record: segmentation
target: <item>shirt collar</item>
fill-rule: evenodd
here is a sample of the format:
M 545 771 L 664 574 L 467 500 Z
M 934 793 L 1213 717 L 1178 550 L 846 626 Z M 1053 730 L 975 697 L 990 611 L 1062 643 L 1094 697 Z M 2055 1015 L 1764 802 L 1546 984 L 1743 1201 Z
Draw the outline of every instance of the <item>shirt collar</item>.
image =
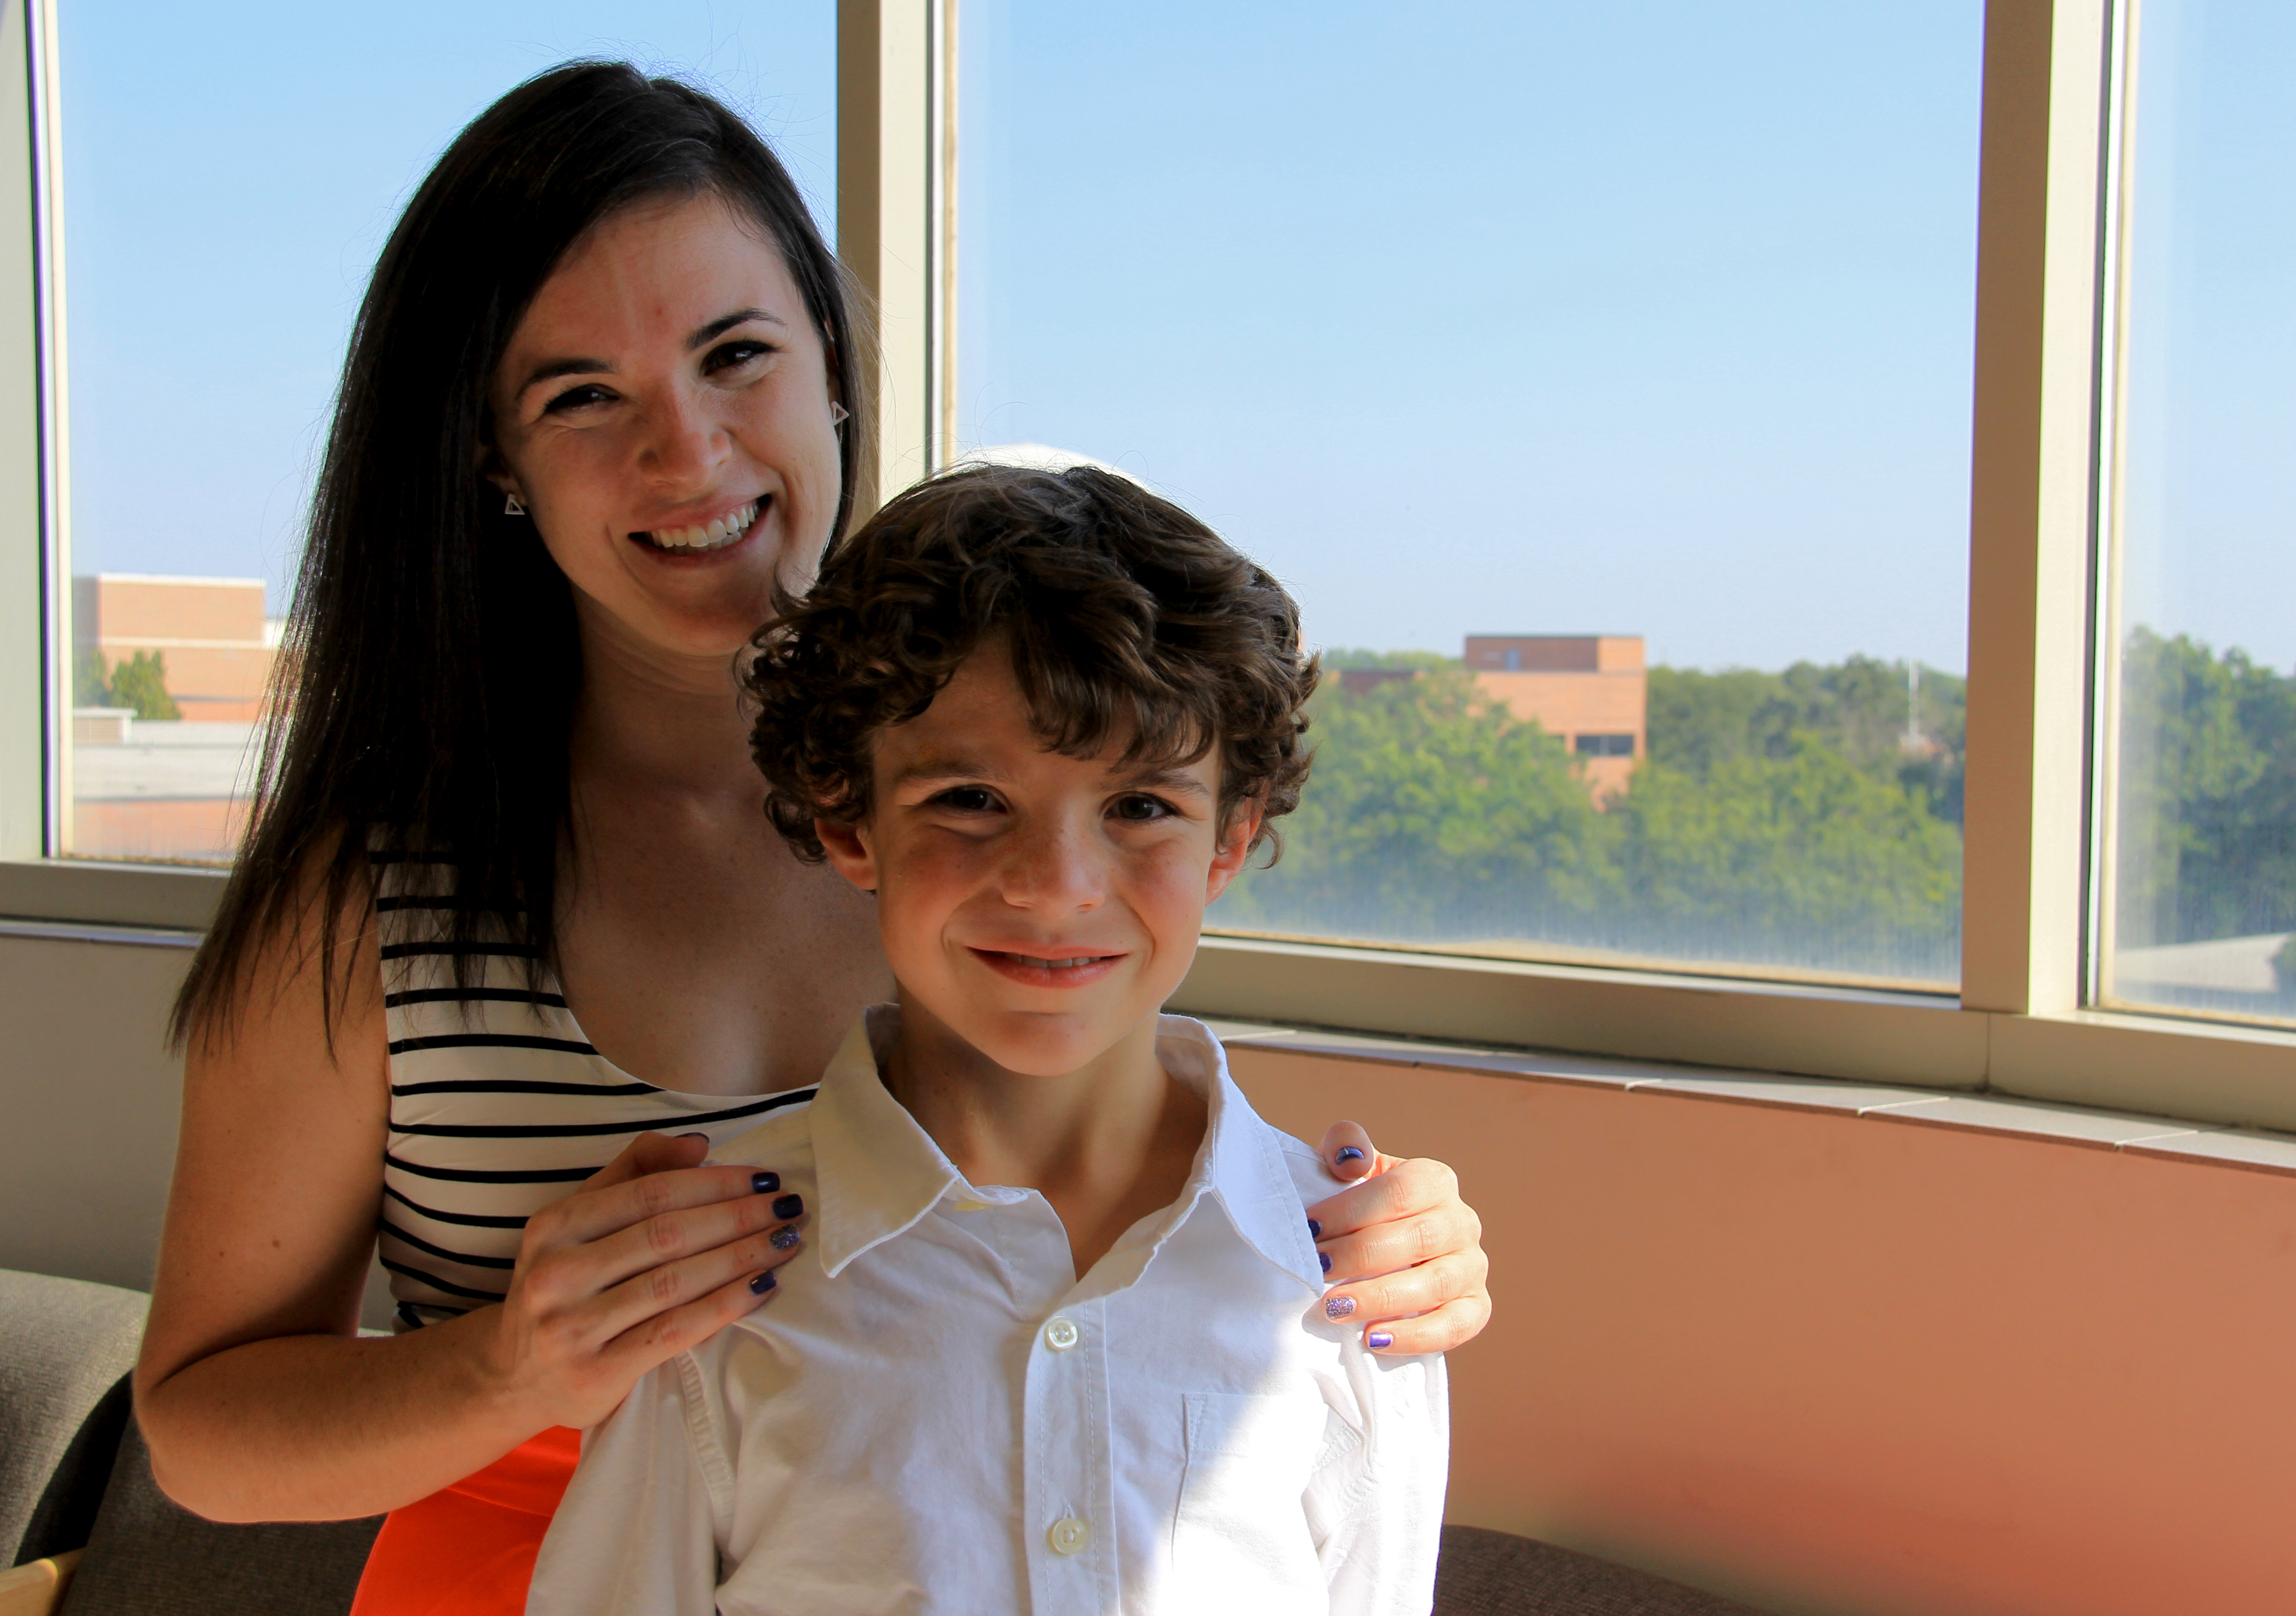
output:
M 882 1082 L 878 1064 L 900 1027 L 898 1006 L 881 1004 L 864 1012 L 828 1065 L 809 1112 L 819 1202 L 815 1236 L 824 1269 L 832 1276 L 870 1249 L 911 1228 L 952 1189 L 978 1193 Z M 1167 1073 L 1206 1099 L 1207 1132 L 1185 1186 L 1148 1237 L 1150 1255 L 1185 1224 L 1202 1199 L 1213 1199 L 1238 1235 L 1267 1260 L 1315 1292 L 1324 1286 L 1320 1263 L 1277 1133 L 1253 1112 L 1229 1075 L 1224 1050 L 1207 1027 L 1185 1016 L 1160 1016 L 1155 1052 Z
M 1160 1015 L 1156 1049 L 1160 1062 L 1171 1077 L 1206 1098 L 1208 1112 L 1206 1137 L 1186 1185 L 1151 1239 L 1158 1247 L 1185 1223 L 1199 1201 L 1209 1197 L 1218 1203 L 1238 1235 L 1267 1261 L 1313 1292 L 1321 1292 L 1324 1282 L 1318 1256 L 1282 1144 L 1283 1136 L 1254 1112 L 1229 1074 L 1224 1048 L 1208 1027 L 1190 1017 Z
M 964 1184 L 961 1174 L 905 1108 L 886 1091 L 879 1073 L 880 1051 L 889 1048 L 900 1026 L 898 1005 L 871 1005 L 856 1022 L 825 1070 L 808 1113 L 820 1204 L 816 1237 L 824 1269 L 832 1277 L 862 1253 L 913 1226 L 951 1188 Z

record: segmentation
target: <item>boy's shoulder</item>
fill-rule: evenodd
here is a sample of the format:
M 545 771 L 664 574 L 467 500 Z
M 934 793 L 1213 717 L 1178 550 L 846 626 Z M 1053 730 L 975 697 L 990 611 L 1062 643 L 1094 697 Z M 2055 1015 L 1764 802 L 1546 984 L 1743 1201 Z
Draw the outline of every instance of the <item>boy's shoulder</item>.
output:
M 1349 1186 L 1347 1183 L 1334 1177 L 1314 1147 L 1262 1121 L 1282 1160 L 1303 1206 L 1313 1205 Z
M 1260 1114 L 1236 1081 L 1218 1037 L 1209 1025 L 1193 1017 L 1168 1013 L 1159 1018 L 1159 1053 L 1170 1070 L 1182 1061 L 1195 1069 L 1194 1081 L 1215 1083 L 1224 1093 L 1223 1107 L 1229 1113 L 1226 1127 L 1254 1136 L 1290 1181 L 1303 1207 L 1312 1205 L 1348 1186 L 1332 1176 L 1315 1148 L 1281 1129 Z

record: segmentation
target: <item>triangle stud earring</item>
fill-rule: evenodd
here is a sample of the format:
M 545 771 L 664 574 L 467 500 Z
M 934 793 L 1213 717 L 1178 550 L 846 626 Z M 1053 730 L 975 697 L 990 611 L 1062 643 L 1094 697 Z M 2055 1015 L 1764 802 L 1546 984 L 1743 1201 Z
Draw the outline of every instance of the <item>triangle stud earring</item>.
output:
M 831 416 L 832 427 L 841 426 L 849 417 L 849 413 L 840 402 L 832 401 Z
M 515 493 L 507 493 L 504 510 L 506 515 L 516 516 L 527 514 L 526 509 Z

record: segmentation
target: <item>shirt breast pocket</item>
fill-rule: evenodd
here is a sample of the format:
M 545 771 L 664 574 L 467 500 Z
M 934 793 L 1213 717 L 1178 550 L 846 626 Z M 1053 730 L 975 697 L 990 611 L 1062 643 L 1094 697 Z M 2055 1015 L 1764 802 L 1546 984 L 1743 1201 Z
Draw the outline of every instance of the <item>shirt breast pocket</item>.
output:
M 1204 1393 L 1185 1396 L 1185 1466 L 1172 1529 L 1169 1594 L 1158 1606 L 1169 1612 L 1250 1611 L 1254 1616 L 1289 1616 L 1328 1608 L 1324 1581 L 1302 1497 L 1325 1443 L 1327 1409 L 1316 1396 Z

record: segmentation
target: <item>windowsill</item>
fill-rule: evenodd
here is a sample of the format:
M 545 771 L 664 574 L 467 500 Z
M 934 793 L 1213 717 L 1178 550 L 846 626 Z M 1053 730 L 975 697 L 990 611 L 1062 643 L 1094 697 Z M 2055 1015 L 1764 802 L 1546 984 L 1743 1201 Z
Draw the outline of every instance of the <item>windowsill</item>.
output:
M 166 931 L 202 931 L 211 923 L 227 875 L 224 870 L 193 866 L 63 858 L 0 860 L 0 916 L 37 922 L 87 924 Z
M 1676 1099 L 1826 1113 L 1905 1125 L 1946 1128 L 2296 1176 L 2296 1136 L 2259 1129 L 2202 1127 L 2154 1116 L 2032 1102 L 1957 1091 L 1689 1067 L 1542 1051 L 1488 1048 L 1223 1020 L 1210 1023 L 1225 1046 L 1342 1061 L 1617 1090 Z
M 1205 1017 L 1288 1027 L 1343 1028 L 1373 1038 L 1424 1040 L 1466 1050 L 1567 1050 L 1611 1062 L 1651 1062 L 1660 1068 L 1898 1087 L 1921 1095 L 1954 1091 L 2154 1118 L 2197 1129 L 2296 1129 L 2296 1031 L 2104 1011 L 2015 1013 L 1966 1007 L 1951 997 L 1549 965 L 1207 935 L 1172 1007 Z

